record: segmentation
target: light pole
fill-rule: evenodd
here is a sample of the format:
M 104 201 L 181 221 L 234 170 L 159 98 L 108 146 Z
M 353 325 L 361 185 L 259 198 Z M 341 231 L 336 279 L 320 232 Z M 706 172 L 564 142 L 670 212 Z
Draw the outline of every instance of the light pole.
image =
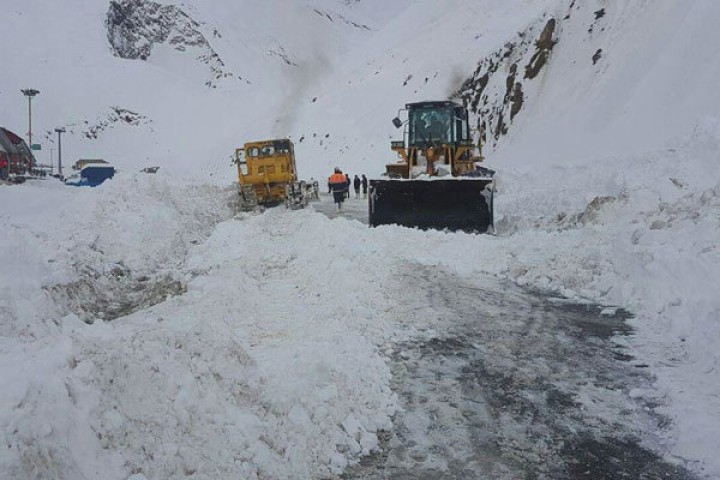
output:
M 29 143 L 28 147 L 32 152 L 32 110 L 31 106 L 32 102 L 32 98 L 41 93 L 37 90 L 28 88 L 29 89 L 22 89 L 21 91 L 24 95 L 28 97 L 29 107 L 29 130 L 28 134 L 29 138 Z
M 62 176 L 62 160 L 61 139 L 61 134 L 66 132 L 65 128 L 60 127 L 55 129 L 55 133 L 56 131 L 58 135 L 58 171 L 60 176 Z

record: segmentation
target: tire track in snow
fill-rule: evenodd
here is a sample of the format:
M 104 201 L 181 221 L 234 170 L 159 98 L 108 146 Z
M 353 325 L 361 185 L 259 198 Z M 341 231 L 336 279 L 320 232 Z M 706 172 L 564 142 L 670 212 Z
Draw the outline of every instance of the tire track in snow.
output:
M 399 395 L 404 409 L 395 419 L 395 429 L 384 437 L 383 451 L 344 475 L 344 479 L 604 479 L 625 478 L 648 479 L 695 479 L 685 468 L 662 459 L 649 447 L 662 445 L 666 421 L 651 412 L 661 399 L 639 400 L 635 391 L 652 392 L 651 380 L 641 369 L 626 362 L 631 359 L 611 338 L 632 333 L 621 315 L 610 318 L 601 316 L 599 307 L 562 304 L 542 296 L 530 294 L 508 284 L 484 278 L 482 285 L 434 268 L 410 264 L 398 277 L 398 291 L 432 306 L 445 330 L 438 327 L 436 337 L 397 345 L 390 358 L 394 379 L 393 390 Z
M 342 218 L 353 219 L 365 224 L 368 224 L 368 198 L 355 199 L 353 191 L 350 198 L 343 203 L 342 210 L 338 211 L 336 206 L 333 202 L 332 196 L 324 193 L 320 194 L 320 202 L 315 202 L 311 203 L 314 210 L 332 219 L 340 217 Z

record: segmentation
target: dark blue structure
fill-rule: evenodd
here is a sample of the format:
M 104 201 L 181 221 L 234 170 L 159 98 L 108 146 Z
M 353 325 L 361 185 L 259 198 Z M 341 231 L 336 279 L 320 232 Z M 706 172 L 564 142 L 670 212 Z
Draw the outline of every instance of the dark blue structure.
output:
M 106 180 L 114 177 L 115 171 L 114 167 L 107 165 L 90 165 L 83 168 L 80 172 L 80 178 L 68 179 L 65 181 L 66 185 L 73 186 L 87 186 L 94 187 L 100 185 Z

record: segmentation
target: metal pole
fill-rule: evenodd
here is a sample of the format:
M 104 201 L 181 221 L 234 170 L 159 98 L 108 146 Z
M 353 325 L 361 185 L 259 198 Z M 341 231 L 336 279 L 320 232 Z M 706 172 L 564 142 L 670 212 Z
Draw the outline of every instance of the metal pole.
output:
M 32 164 L 33 153 L 32 146 L 32 107 L 31 109 L 32 102 L 32 98 L 40 93 L 38 90 L 29 88 L 27 89 L 22 89 L 21 91 L 24 95 L 28 97 L 29 119 L 29 129 L 28 133 L 29 139 L 29 143 L 28 147 L 30 151 L 30 160 Z
M 58 170 L 60 175 L 62 175 L 62 159 L 61 138 L 61 132 L 59 129 L 58 134 Z
M 28 96 L 29 110 L 29 133 L 28 131 L 29 139 L 29 147 L 32 151 L 32 112 L 31 105 L 33 96 Z
M 67 131 L 63 128 L 56 128 L 55 130 L 58 134 L 58 169 L 59 175 L 63 176 L 62 175 L 62 159 L 61 138 L 61 134 Z

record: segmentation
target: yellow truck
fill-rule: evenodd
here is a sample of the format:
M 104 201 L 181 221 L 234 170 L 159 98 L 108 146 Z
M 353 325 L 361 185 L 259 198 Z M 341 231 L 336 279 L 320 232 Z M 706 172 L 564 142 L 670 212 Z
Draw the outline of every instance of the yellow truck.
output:
M 293 143 L 288 139 L 276 139 L 272 140 L 256 141 L 245 143 L 243 148 L 235 149 L 235 161 L 238 170 L 239 190 L 241 201 L 241 207 L 245 210 L 252 210 L 262 206 L 274 206 L 283 203 L 292 208 L 303 208 L 308 202 L 305 185 L 298 181 Z

